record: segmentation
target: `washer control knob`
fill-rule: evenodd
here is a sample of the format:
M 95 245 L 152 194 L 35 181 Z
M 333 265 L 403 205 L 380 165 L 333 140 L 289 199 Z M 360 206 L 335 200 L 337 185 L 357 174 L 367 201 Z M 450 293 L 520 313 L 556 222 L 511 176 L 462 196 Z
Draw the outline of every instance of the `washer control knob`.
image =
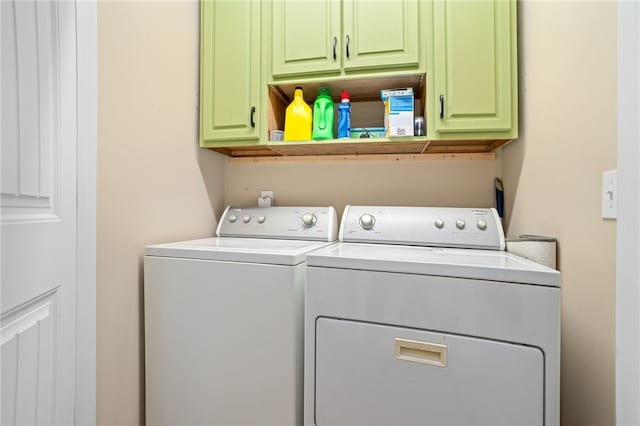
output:
M 362 214 L 359 219 L 359 223 L 362 228 L 366 230 L 368 230 L 372 229 L 375 224 L 375 218 L 373 215 L 369 214 Z
M 456 220 L 456 227 L 461 230 L 464 229 L 465 225 L 465 221 L 461 219 L 457 219 L 459 220 Z
M 477 223 L 477 227 L 481 230 L 483 231 L 487 229 L 487 225 L 486 221 L 482 220 L 479 220 Z
M 304 228 L 309 228 L 315 225 L 317 221 L 317 220 L 316 216 L 312 213 L 305 213 L 302 217 L 302 221 Z
M 229 216 L 229 222 L 232 223 L 236 222 L 237 218 L 238 217 L 234 214 L 233 214 Z
M 257 218 L 258 223 L 262 224 L 263 223 L 265 222 L 265 216 L 261 215 L 260 214 Z
M 251 216 L 247 214 L 245 215 L 244 215 L 242 219 L 244 223 L 249 223 L 251 219 Z
M 442 229 L 443 228 L 445 223 L 443 222 L 445 221 L 440 218 L 437 218 L 434 222 L 435 225 L 438 229 Z

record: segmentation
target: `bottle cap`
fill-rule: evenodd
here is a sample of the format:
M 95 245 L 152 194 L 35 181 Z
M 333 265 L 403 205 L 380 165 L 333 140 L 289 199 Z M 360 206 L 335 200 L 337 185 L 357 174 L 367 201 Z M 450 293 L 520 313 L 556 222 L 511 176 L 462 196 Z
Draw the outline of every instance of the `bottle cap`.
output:
M 331 92 L 330 88 L 326 87 L 320 87 L 318 92 L 318 96 L 326 96 L 331 97 Z
M 349 95 L 346 89 L 344 89 L 341 96 L 342 102 L 349 102 Z

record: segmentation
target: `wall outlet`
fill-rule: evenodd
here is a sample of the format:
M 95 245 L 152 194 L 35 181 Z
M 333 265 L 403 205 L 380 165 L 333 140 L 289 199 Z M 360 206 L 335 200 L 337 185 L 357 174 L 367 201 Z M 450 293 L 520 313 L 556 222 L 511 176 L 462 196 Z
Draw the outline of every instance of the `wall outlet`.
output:
M 258 199 L 258 207 L 270 207 L 274 205 L 274 195 L 273 191 L 261 191 L 260 196 Z
M 603 171 L 602 186 L 602 217 L 605 219 L 617 219 L 617 203 L 618 199 L 617 178 L 617 170 Z

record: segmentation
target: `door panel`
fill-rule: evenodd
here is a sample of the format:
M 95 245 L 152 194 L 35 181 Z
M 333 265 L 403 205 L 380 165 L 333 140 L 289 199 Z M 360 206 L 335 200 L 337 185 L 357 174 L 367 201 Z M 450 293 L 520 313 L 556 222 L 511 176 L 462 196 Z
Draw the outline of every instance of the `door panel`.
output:
M 3 116 L 2 139 L 2 196 L 3 220 L 8 220 L 15 214 L 20 214 L 20 220 L 24 220 L 27 214 L 39 220 L 52 213 L 51 187 L 53 182 L 57 182 L 58 176 L 50 174 L 57 171 L 52 165 L 52 151 L 57 151 L 59 142 L 53 121 L 58 113 L 56 102 L 59 98 L 59 87 L 54 77 L 56 71 L 54 57 L 58 49 L 55 43 L 57 27 L 54 21 L 55 6 L 48 2 L 2 2 L 2 93 L 2 112 Z
M 2 406 L 2 424 L 74 424 L 76 326 L 76 254 L 77 144 L 76 95 L 77 91 L 76 4 L 70 1 L 2 1 L 2 133 L 1 137 L 2 181 L 0 206 L 2 233 L 1 311 L 0 318 L 3 379 Z
M 411 426 L 421 424 L 446 425 L 508 425 L 543 425 L 544 371 L 544 357 L 542 351 L 535 348 L 483 339 L 359 322 L 326 318 L 316 320 L 315 407 L 317 426 L 360 425 L 380 425 Z
M 434 59 L 435 87 L 432 93 L 436 100 L 435 105 L 438 110 L 442 109 L 442 119 L 436 112 L 434 121 L 435 129 L 440 132 L 459 131 L 509 131 L 512 126 L 511 106 L 512 86 L 512 37 L 511 7 L 515 7 L 514 2 L 497 0 L 462 1 L 445 0 L 434 2 Z
M 259 138 L 260 124 L 259 118 L 261 73 L 260 48 L 260 14 L 261 2 L 255 1 L 202 1 L 202 74 L 201 103 L 202 137 L 203 141 L 250 139 Z
M 279 0 L 273 2 L 272 17 L 272 73 L 274 77 L 311 74 L 339 73 L 341 66 L 341 47 L 343 43 L 340 30 L 340 1 L 334 0 Z M 334 38 L 335 40 L 335 58 L 334 55 Z
M 417 67 L 419 63 L 419 13 L 417 0 L 387 1 L 353 0 L 344 0 L 343 5 L 343 43 L 349 38 L 349 53 L 347 58 L 346 45 L 341 51 L 345 55 L 344 70 L 352 70 L 365 68 L 408 67 Z
M 53 357 L 54 349 L 55 317 L 56 294 L 55 290 L 47 295 L 3 315 L 1 332 L 2 348 L 2 390 L 3 400 L 2 425 L 48 425 L 53 423 L 52 414 Z

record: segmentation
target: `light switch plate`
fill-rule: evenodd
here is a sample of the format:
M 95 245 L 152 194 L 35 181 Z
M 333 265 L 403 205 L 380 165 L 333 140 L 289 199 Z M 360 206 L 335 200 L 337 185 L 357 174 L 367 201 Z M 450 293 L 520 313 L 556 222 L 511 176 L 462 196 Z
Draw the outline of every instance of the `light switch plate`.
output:
M 605 219 L 617 219 L 617 203 L 618 199 L 617 178 L 617 170 L 603 171 L 602 186 L 602 191 L 601 195 L 602 199 L 602 217 Z

